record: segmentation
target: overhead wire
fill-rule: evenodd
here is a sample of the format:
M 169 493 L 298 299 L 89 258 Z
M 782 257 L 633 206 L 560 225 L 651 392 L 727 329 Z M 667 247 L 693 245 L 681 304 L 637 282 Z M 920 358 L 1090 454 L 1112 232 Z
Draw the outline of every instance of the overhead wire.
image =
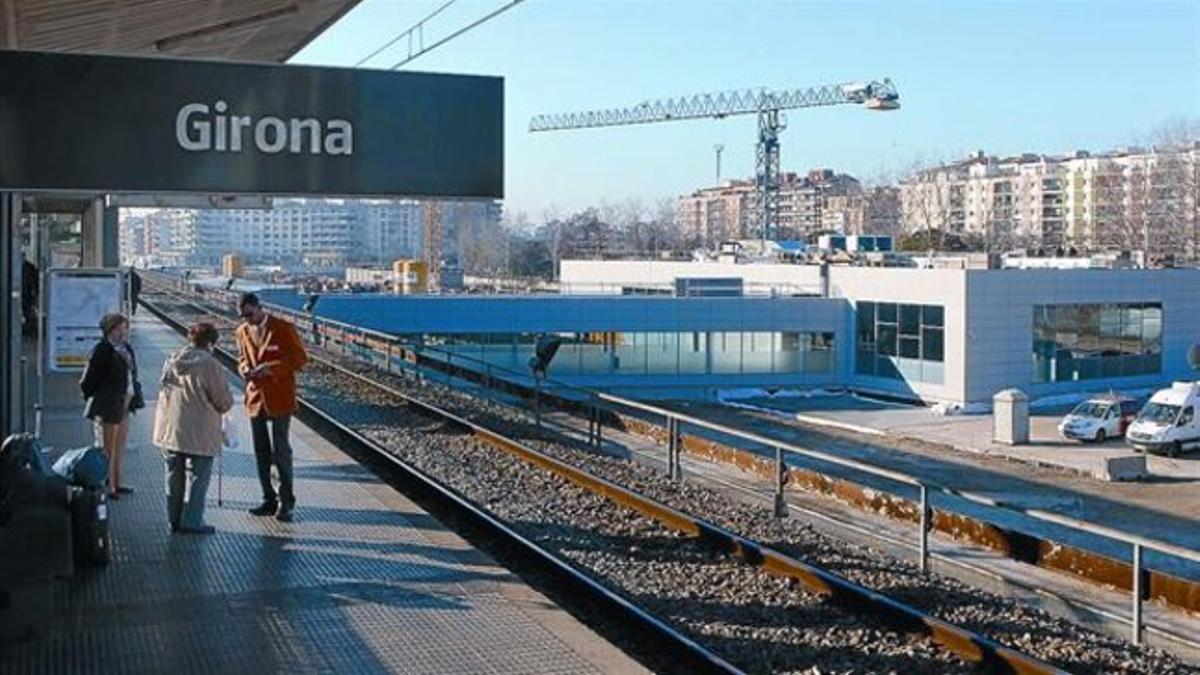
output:
M 435 17 L 449 7 L 457 2 L 457 0 L 448 0 L 432 12 L 415 23 L 407 29 L 400 33 L 380 47 L 355 63 L 355 67 L 361 66 L 365 63 L 400 41 L 406 36 L 410 36 L 416 31 L 420 30 L 423 41 L 423 25 L 431 19 Z M 410 52 L 411 50 L 411 38 L 410 40 Z
M 392 71 L 398 69 L 422 55 L 440 46 L 503 13 L 526 0 L 512 0 L 511 2 L 493 11 L 477 20 L 441 39 L 431 45 L 411 54 L 391 67 Z

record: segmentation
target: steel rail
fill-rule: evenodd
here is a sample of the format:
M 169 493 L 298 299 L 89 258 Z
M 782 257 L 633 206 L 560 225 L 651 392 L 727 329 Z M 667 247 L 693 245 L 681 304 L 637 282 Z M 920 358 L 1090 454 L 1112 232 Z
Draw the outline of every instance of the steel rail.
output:
M 1028 508 L 996 499 L 985 495 L 953 488 L 921 479 L 912 475 L 794 445 L 782 440 L 708 421 L 683 413 L 599 392 L 596 397 L 613 404 L 675 419 L 681 422 L 763 445 L 781 448 L 788 452 L 816 459 L 916 487 L 924 487 L 937 492 L 996 509 L 1016 513 L 1132 545 L 1136 544 L 1146 548 L 1194 562 L 1200 562 L 1200 552 L 1156 539 L 1126 532 L 1042 509 Z

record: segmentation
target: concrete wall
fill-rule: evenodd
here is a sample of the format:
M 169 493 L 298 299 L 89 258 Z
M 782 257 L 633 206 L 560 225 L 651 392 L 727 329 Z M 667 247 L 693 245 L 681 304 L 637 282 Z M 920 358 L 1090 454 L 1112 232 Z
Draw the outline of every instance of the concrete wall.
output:
M 817 293 L 820 287 L 819 270 L 818 266 L 785 264 L 741 264 L 714 262 L 662 261 L 612 261 L 562 260 L 560 272 L 561 292 L 565 294 L 621 294 L 621 286 L 671 286 L 677 277 L 741 277 L 747 286 L 776 286 Z
M 985 401 L 1002 388 L 1019 387 L 1035 397 L 1063 393 L 1156 387 L 1176 379 L 1195 379 L 1196 375 L 1187 364 L 1187 349 L 1200 339 L 1200 270 L 974 270 L 966 272 L 967 308 L 967 363 L 965 388 L 966 400 Z M 1034 384 L 1032 361 L 1033 306 L 1046 304 L 1120 303 L 1124 302 L 1161 302 L 1163 306 L 1163 373 L 1155 375 Z

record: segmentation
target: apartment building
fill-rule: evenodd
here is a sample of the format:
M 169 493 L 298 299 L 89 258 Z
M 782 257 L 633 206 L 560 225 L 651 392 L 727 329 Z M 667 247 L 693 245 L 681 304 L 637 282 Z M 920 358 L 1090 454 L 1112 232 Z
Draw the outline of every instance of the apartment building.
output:
M 830 169 L 814 169 L 806 174 L 788 173 L 781 175 L 776 239 L 803 239 L 822 229 L 842 229 L 827 225 L 853 219 L 851 202 L 842 198 L 862 194 L 862 186 L 853 176 L 837 173 Z M 755 182 L 751 180 L 731 180 L 718 187 L 703 188 L 678 199 L 679 225 L 685 240 L 712 247 L 724 240 L 759 237 Z
M 857 192 L 827 196 L 821 214 L 821 230 L 834 231 L 849 235 L 887 234 L 894 235 L 900 231 L 900 222 L 901 218 L 899 189 L 893 186 L 876 186 Z
M 216 265 L 222 255 L 233 252 L 240 253 L 249 264 L 273 264 L 312 269 L 337 269 L 353 262 L 384 264 L 399 258 L 419 257 L 424 245 L 426 209 L 415 200 L 325 200 L 276 199 L 271 209 L 230 209 L 214 210 L 162 209 L 124 214 L 119 228 L 122 260 L 171 265 Z M 500 203 L 492 201 L 466 202 L 442 202 L 440 211 L 444 238 L 454 246 L 456 230 L 470 231 L 470 225 L 479 220 L 499 221 Z M 457 251 L 447 250 L 444 256 L 454 260 Z
M 755 185 L 753 181 L 729 180 L 721 186 L 700 189 L 690 195 L 679 198 L 677 215 L 679 228 L 684 241 L 697 245 L 714 246 L 723 240 L 747 238 L 753 226 L 754 221 L 751 215 L 754 202 Z
M 1200 247 L 1197 212 L 1200 189 L 1200 146 L 1168 150 L 1132 148 L 1095 155 L 1081 151 L 1063 157 L 1031 154 L 1001 158 L 978 153 L 961 161 L 920 172 L 900 184 L 902 218 L 908 232 L 930 228 L 982 238 L 988 247 L 997 250 L 1074 248 L 1081 251 L 1140 249 L 1159 256 L 1172 252 L 1195 256 Z

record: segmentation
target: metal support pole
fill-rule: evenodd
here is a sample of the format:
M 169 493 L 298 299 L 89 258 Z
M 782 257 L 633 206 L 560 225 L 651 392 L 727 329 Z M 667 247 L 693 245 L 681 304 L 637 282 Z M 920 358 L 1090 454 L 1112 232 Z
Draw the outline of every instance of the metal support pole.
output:
M 540 428 L 541 426 L 541 404 L 540 400 L 541 386 L 541 380 L 535 376 L 534 381 L 535 383 L 534 398 L 535 425 Z
M 673 417 L 667 416 L 667 456 L 666 460 L 668 476 L 673 479 L 674 477 L 674 459 L 676 436 L 674 432 L 674 426 L 675 422 Z
M 1143 611 L 1142 602 L 1143 589 L 1142 584 L 1142 562 L 1143 552 L 1140 544 L 1134 542 L 1132 554 L 1132 644 L 1138 646 L 1142 644 Z
M 588 408 L 588 444 L 591 448 L 595 446 L 595 408 L 594 403 Z
M 28 425 L 29 393 L 28 358 L 23 355 L 20 359 L 21 382 L 20 387 L 21 397 L 20 428 L 23 433 L 28 433 L 30 430 Z
M 389 341 L 385 346 L 386 372 L 391 373 L 392 369 L 392 345 Z
M 668 467 L 669 479 L 677 481 L 681 479 L 680 450 L 681 440 L 679 430 L 679 422 L 674 416 L 668 416 Z
M 783 460 L 783 451 L 781 447 L 775 446 L 775 482 L 774 511 L 776 518 L 785 518 L 788 514 L 788 510 L 786 502 L 784 498 L 784 482 L 786 469 Z
M 17 409 L 21 400 L 21 390 L 25 385 L 16 371 L 22 351 L 21 315 L 22 261 L 18 231 L 20 220 L 20 199 L 18 194 L 0 190 L 0 438 L 17 431 L 21 415 Z
M 594 406 L 596 423 L 596 446 L 597 450 L 601 449 L 603 444 L 602 417 L 602 411 L 598 405 Z
M 920 536 L 919 553 L 920 559 L 919 563 L 921 572 L 925 573 L 929 571 L 929 533 L 931 526 L 931 511 L 929 507 L 927 486 L 922 483 L 920 487 Z

